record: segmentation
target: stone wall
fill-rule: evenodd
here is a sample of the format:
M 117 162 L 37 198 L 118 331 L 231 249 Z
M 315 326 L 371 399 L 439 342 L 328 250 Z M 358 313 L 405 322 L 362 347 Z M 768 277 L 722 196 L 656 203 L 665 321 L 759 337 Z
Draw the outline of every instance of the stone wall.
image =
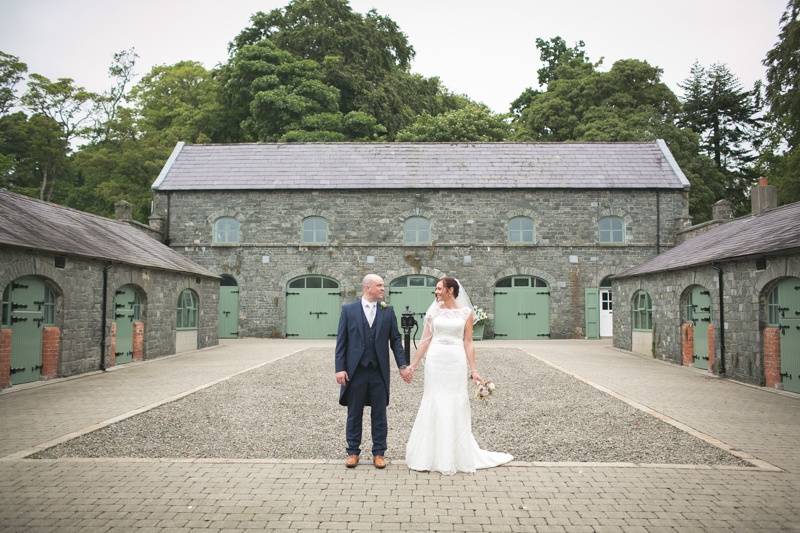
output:
M 493 285 L 502 277 L 522 273 L 539 277 L 548 282 L 551 294 L 551 334 L 553 338 L 584 337 L 584 287 L 598 287 L 602 279 L 640 263 L 656 254 L 656 201 L 660 203 L 661 251 L 675 244 L 675 234 L 689 211 L 684 191 L 478 190 L 422 190 L 374 191 L 320 190 L 316 191 L 247 191 L 155 193 L 153 216 L 165 220 L 165 239 L 175 250 L 217 274 L 231 274 L 240 286 L 240 335 L 282 337 L 285 333 L 285 292 L 288 281 L 303 274 L 322 274 L 340 281 L 347 300 L 356 297 L 362 275 L 374 271 L 388 280 L 413 273 L 457 276 L 467 288 L 474 303 L 493 313 Z M 432 245 L 403 246 L 403 221 L 410 216 L 423 216 L 431 221 Z M 626 227 L 625 244 L 598 246 L 598 219 L 610 215 L 623 217 Z M 507 222 L 514 216 L 527 216 L 535 220 L 535 245 L 512 245 L 507 242 Z M 221 216 L 235 217 L 240 222 L 241 243 L 237 245 L 212 244 L 212 223 Z M 329 222 L 329 242 L 324 245 L 304 245 L 301 240 L 303 218 L 320 215 Z
M 687 292 L 693 285 L 701 285 L 710 292 L 712 308 L 711 324 L 713 328 L 709 338 L 709 361 L 712 372 L 719 374 L 723 368 L 725 375 L 742 381 L 763 385 L 765 380 L 762 352 L 762 333 L 766 325 L 765 298 L 777 281 L 786 277 L 800 277 L 800 254 L 767 257 L 765 270 L 757 270 L 755 259 L 725 262 L 719 265 L 723 272 L 725 360 L 720 361 L 722 329 L 720 323 L 718 271 L 709 266 L 670 272 L 665 272 L 614 280 L 613 284 L 614 296 L 614 346 L 631 351 L 631 313 L 632 297 L 637 290 L 646 290 L 652 298 L 654 347 L 653 357 L 682 364 L 681 337 L 682 310 Z
M 104 262 L 67 256 L 64 268 L 56 268 L 54 255 L 2 247 L 0 251 L 0 294 L 14 279 L 29 275 L 41 276 L 56 293 L 55 325 L 60 331 L 60 352 L 57 376 L 67 376 L 100 369 L 102 286 Z M 178 294 L 187 287 L 195 290 L 199 297 L 198 348 L 217 344 L 217 308 L 219 283 L 217 279 L 117 264 L 112 264 L 108 272 L 106 344 L 110 343 L 114 312 L 113 301 L 115 291 L 125 285 L 134 285 L 144 297 L 142 319 L 145 324 L 143 354 L 146 359 L 175 353 L 175 329 Z

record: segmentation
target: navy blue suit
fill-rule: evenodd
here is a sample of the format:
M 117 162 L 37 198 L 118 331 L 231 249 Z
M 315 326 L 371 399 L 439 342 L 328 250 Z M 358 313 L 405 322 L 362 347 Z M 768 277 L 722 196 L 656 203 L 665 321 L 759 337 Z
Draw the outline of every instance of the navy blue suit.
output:
M 335 372 L 347 371 L 349 381 L 341 386 L 339 403 L 348 407 L 347 426 L 347 454 L 360 454 L 363 409 L 366 404 L 371 407 L 373 455 L 385 455 L 388 427 L 386 417 L 386 407 L 389 401 L 390 375 L 389 347 L 391 347 L 397 366 L 408 365 L 394 311 L 391 307 L 382 308 L 378 302 L 374 323 L 371 328 L 363 311 L 361 298 L 342 307 L 337 334 L 335 354 Z

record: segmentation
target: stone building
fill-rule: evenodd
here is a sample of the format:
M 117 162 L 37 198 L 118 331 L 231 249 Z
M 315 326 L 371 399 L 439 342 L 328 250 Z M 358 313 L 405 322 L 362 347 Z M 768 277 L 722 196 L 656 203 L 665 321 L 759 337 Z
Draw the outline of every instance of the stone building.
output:
M 373 271 L 386 278 L 390 304 L 422 314 L 432 300 L 435 279 L 445 274 L 458 276 L 474 301 L 491 315 L 486 334 L 504 338 L 579 338 L 611 335 L 612 296 L 609 278 L 673 246 L 679 229 L 688 221 L 688 182 L 663 141 L 647 143 L 487 143 L 467 144 L 367 143 L 194 145 L 178 144 L 153 185 L 152 225 L 172 248 L 221 277 L 220 336 L 251 336 L 325 338 L 335 336 L 341 302 L 358 296 L 362 275 Z
M 113 220 L 47 203 L 0 189 L 0 288 L 2 313 L 0 321 L 0 387 L 103 369 L 135 360 L 141 360 L 217 344 L 217 311 L 219 278 L 148 235 L 149 227 Z
M 800 202 L 776 208 L 776 191 L 762 179 L 751 195 L 753 210 L 751 215 L 730 221 L 730 209 L 723 203 L 715 205 L 715 220 L 687 230 L 687 238 L 675 247 L 650 260 L 615 277 L 613 283 L 617 306 L 614 318 L 614 345 L 623 349 L 698 368 L 746 382 L 800 392 Z

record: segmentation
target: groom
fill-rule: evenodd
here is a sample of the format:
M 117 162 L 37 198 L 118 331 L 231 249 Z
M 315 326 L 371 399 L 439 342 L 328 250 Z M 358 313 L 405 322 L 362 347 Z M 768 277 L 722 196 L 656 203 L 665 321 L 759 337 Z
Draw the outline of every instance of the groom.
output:
M 335 355 L 336 382 L 341 385 L 339 403 L 348 407 L 346 428 L 347 452 L 346 466 L 351 469 L 358 465 L 362 433 L 362 421 L 364 405 L 371 406 L 372 451 L 374 467 L 381 469 L 387 466 L 384 457 L 388 427 L 386 413 L 389 397 L 390 374 L 389 349 L 390 345 L 402 378 L 408 382 L 410 378 L 407 360 L 393 309 L 383 304 L 385 289 L 383 278 L 374 274 L 369 274 L 362 280 L 362 297 L 354 302 L 343 306 L 338 327 Z

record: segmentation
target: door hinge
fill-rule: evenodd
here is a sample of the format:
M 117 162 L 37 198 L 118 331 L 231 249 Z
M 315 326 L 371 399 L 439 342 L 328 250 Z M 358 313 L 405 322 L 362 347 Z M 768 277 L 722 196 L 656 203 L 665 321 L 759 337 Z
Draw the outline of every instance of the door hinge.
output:
M 295 336 L 299 336 L 299 334 L 289 333 L 287 333 L 286 336 L 289 337 Z
M 550 295 L 550 292 L 548 291 L 544 291 L 542 292 L 538 292 L 535 294 L 539 294 Z
M 496 295 L 500 294 L 501 295 L 509 294 L 505 291 L 495 291 L 494 294 Z
M 495 332 L 495 336 L 497 337 L 504 336 L 508 336 L 508 334 L 499 333 Z
M 550 337 L 550 333 L 545 333 L 541 334 L 537 334 L 537 336 L 542 337 Z
M 286 296 L 293 295 L 298 295 L 301 293 L 297 292 L 286 292 Z
M 335 333 L 331 333 L 333 334 L 329 334 L 326 336 L 331 337 L 335 337 L 338 335 Z

